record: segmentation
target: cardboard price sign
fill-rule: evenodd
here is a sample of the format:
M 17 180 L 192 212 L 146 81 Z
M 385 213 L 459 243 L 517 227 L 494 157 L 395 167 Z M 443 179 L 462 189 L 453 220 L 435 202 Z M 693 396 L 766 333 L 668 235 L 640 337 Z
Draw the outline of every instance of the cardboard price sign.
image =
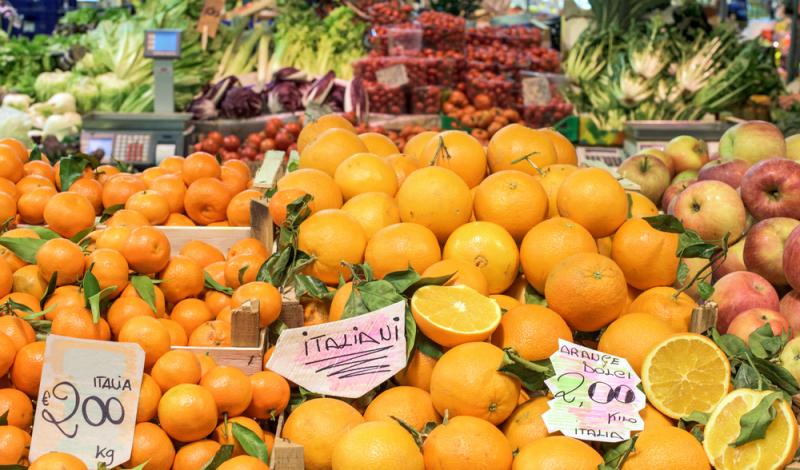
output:
M 404 368 L 406 364 L 405 302 L 399 302 L 373 312 L 344 320 L 307 327 L 286 329 L 281 334 L 276 344 L 275 349 L 266 367 L 312 392 L 324 395 L 351 398 L 360 397 Z
M 628 439 L 631 431 L 641 431 L 645 425 L 638 412 L 645 407 L 646 396 L 636 387 L 641 381 L 625 359 L 601 352 L 559 339 L 559 349 L 550 357 L 556 375 L 545 381 L 554 398 L 548 402 L 549 408 L 542 416 L 549 432 L 561 431 L 566 436 L 584 440 L 608 442 L 619 442 Z
M 79 458 L 90 468 L 96 468 L 100 462 L 112 469 L 130 459 L 144 364 L 144 351 L 136 344 L 76 339 L 51 334 L 47 337 L 44 361 L 29 455 L 31 461 L 48 452 L 57 451 L 69 453 Z
M 551 100 L 552 96 L 547 78 L 543 77 L 530 77 L 522 79 L 522 85 L 523 101 L 524 105 L 536 105 L 540 106 L 547 105 Z
M 397 88 L 406 85 L 409 81 L 405 65 L 401 64 L 391 66 L 376 71 L 376 78 L 379 83 L 391 88 Z
M 205 0 L 197 26 L 196 31 L 201 33 L 205 33 L 208 37 L 215 38 L 222 16 L 225 5 L 225 0 Z

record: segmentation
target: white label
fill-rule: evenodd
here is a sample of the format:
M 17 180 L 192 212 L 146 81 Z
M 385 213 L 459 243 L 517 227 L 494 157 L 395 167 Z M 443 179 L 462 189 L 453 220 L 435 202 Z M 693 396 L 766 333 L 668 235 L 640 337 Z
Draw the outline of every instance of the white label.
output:
M 397 64 L 383 69 L 377 70 L 376 77 L 378 82 L 390 88 L 397 88 L 406 85 L 409 81 L 405 65 L 401 64 Z
M 257 171 L 252 184 L 257 187 L 271 187 L 275 182 L 275 177 L 283 161 L 285 151 L 271 150 L 266 152 L 262 164 Z
M 533 105 L 542 106 L 548 104 L 552 97 L 548 80 L 544 77 L 530 77 L 522 79 L 522 85 L 523 101 L 525 105 Z
M 130 459 L 144 364 L 144 352 L 138 344 L 87 340 L 51 335 L 47 336 L 44 362 L 34 422 L 32 439 L 29 453 L 31 461 L 48 452 L 57 451 L 71 454 L 79 458 L 90 468 L 97 468 L 100 462 L 111 468 L 116 467 Z

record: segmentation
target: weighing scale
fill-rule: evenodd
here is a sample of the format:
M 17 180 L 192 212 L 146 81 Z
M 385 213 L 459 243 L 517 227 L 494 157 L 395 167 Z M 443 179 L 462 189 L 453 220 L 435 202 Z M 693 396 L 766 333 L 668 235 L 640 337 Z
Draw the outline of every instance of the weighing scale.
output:
M 144 56 L 153 59 L 154 86 L 154 113 L 128 113 L 94 112 L 84 118 L 84 125 L 81 137 L 81 148 L 86 154 L 102 148 L 104 155 L 101 162 L 109 163 L 115 160 L 126 162 L 138 167 L 151 166 L 172 155 L 183 155 L 185 151 L 184 147 L 186 123 L 192 117 L 191 113 L 174 113 L 174 100 L 173 61 L 180 57 L 181 30 L 171 29 L 145 30 Z

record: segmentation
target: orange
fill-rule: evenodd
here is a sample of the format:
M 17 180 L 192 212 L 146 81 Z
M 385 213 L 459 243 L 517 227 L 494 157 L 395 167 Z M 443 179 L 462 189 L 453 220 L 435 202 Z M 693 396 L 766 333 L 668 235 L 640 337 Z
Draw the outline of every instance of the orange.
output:
M 62 310 L 67 308 L 82 307 L 86 306 L 86 301 L 83 297 L 83 293 L 78 286 L 61 286 L 56 289 L 43 305 L 44 310 L 51 310 L 44 315 L 48 320 L 52 320 Z
M 5 376 L 13 365 L 17 350 L 14 343 L 9 337 L 2 333 L 0 333 L 0 375 Z
M 337 209 L 341 207 L 343 199 L 341 190 L 334 180 L 332 175 L 327 174 L 323 171 L 311 168 L 306 168 L 293 171 L 283 176 L 277 183 L 278 192 L 290 189 L 298 189 L 313 196 L 313 202 L 312 211 L 328 209 Z
M 409 138 L 403 149 L 403 153 L 418 161 L 420 167 L 430 165 L 430 161 L 424 161 L 421 157 L 422 152 L 428 143 L 438 135 L 438 132 L 432 131 L 423 131 Z
M 122 296 L 112 303 L 107 313 L 107 318 L 113 335 L 117 338 L 123 326 L 129 319 L 140 316 L 147 316 L 155 318 L 155 313 L 145 301 L 137 296 Z
M 368 152 L 383 157 L 399 153 L 399 150 L 393 141 L 385 135 L 377 132 L 366 132 L 358 135 L 358 138 L 367 146 Z
M 501 308 L 507 312 L 508 310 L 522 304 L 521 302 L 515 298 L 508 295 L 502 294 L 493 294 L 488 296 L 495 300 Z
M 259 440 L 264 441 L 264 430 L 260 427 L 259 423 L 249 418 L 241 416 L 237 416 L 228 419 L 217 426 L 213 436 L 220 445 L 229 445 L 233 446 L 232 456 L 247 455 L 233 433 L 233 423 L 238 424 L 253 432 L 257 436 Z
M 488 293 L 493 294 L 504 292 L 513 282 L 517 275 L 519 263 L 519 254 L 516 244 L 510 234 L 502 227 L 491 222 L 483 222 L 479 221 L 465 224 L 455 230 L 450 236 L 444 246 L 443 259 L 453 259 L 465 261 L 478 267 L 484 275 L 488 284 Z
M 218 179 L 221 174 L 221 170 L 220 165 L 215 157 L 205 152 L 195 152 L 186 157 L 182 166 L 182 177 L 186 185 L 189 186 L 194 182 L 202 178 L 213 178 Z
M 446 259 L 437 262 L 431 265 L 422 272 L 421 277 L 426 278 L 438 277 L 452 275 L 449 281 L 445 285 L 449 286 L 456 285 L 464 285 L 469 287 L 484 295 L 488 295 L 488 284 L 486 278 L 479 268 L 473 264 L 462 260 L 450 259 Z
M 166 221 L 170 213 L 170 207 L 168 201 L 165 196 L 155 190 L 144 190 L 133 194 L 129 197 L 125 204 L 125 209 L 136 211 L 142 213 L 148 221 L 149 225 L 159 225 Z
M 641 368 L 645 358 L 652 348 L 675 333 L 671 325 L 664 320 L 648 313 L 631 313 L 621 316 L 610 324 L 604 331 L 600 339 L 597 350 L 625 358 L 637 374 L 641 374 Z
M 231 346 L 231 324 L 228 322 L 217 320 L 205 322 L 197 327 L 189 337 L 188 346 L 194 346 L 225 347 Z
M 120 173 L 122 171 L 117 167 L 112 165 L 104 164 L 97 167 L 95 171 L 95 175 L 97 179 L 101 184 L 105 184 L 111 176 L 115 175 Z
M 244 179 L 249 181 L 252 177 L 250 169 L 247 163 L 241 160 L 228 160 L 223 163 L 221 168 L 223 172 L 226 169 L 230 169 L 235 171 L 243 177 Z
M 110 294 L 112 298 L 117 296 L 128 286 L 128 278 L 129 266 L 124 256 L 117 251 L 110 249 L 99 248 L 86 257 L 85 265 L 87 271 L 91 271 L 97 279 L 101 289 L 109 287 L 115 287 Z
M 42 298 L 49 281 L 44 280 L 40 274 L 40 268 L 36 265 L 30 265 L 21 268 L 14 272 L 12 276 L 12 284 L 14 292 L 18 294 L 25 294 L 30 295 L 36 298 Z
M 46 177 L 38 175 L 28 175 L 20 179 L 16 184 L 17 189 L 20 194 L 28 192 L 40 187 L 47 187 L 55 189 L 54 183 Z
M 0 299 L 0 304 L 4 304 L 10 300 L 28 307 L 28 308 L 34 312 L 38 312 L 42 310 L 39 300 L 40 296 L 35 296 L 31 294 L 22 292 L 13 292 Z M 18 316 L 22 317 L 30 313 L 20 309 L 14 309 L 13 313 Z M 83 303 L 78 306 L 82 307 Z M 71 287 L 77 287 L 76 285 Z
M 267 259 L 257 254 L 248 254 L 246 255 L 240 255 L 229 257 L 226 263 L 224 272 L 225 280 L 225 285 L 232 288 L 237 288 L 243 284 L 255 281 L 257 275 L 260 268 Z
M 646 197 L 640 193 L 631 191 L 626 191 L 626 193 L 630 199 L 629 209 L 630 211 L 630 218 L 640 218 L 658 215 L 659 211 L 655 204 Z
M 518 406 L 505 422 L 501 428 L 513 450 L 517 451 L 533 441 L 546 437 L 550 435 L 542 418 L 542 414 L 549 410 L 548 400 L 551 399 L 545 396 L 541 396 L 529 400 Z
M 183 214 L 171 213 L 164 225 L 167 226 L 197 226 L 190 218 Z
M 416 348 L 411 356 L 406 367 L 395 375 L 395 379 L 398 384 L 416 387 L 426 391 L 430 391 L 430 381 L 433 369 L 437 360 L 423 353 Z
M 140 389 L 140 396 L 137 409 L 136 423 L 150 421 L 156 416 L 159 402 L 162 396 L 161 390 L 157 382 L 149 375 L 145 373 L 142 377 L 142 383 Z
M 145 369 L 150 369 L 160 357 L 170 351 L 170 337 L 166 328 L 155 318 L 148 316 L 134 316 L 126 321 L 119 332 L 118 337 L 118 342 L 126 342 L 139 344 L 145 352 Z
M 12 198 L 16 202 L 20 195 L 15 183 L 5 178 L 0 177 L 0 192 L 4 193 Z
M 56 282 L 58 286 L 75 283 L 84 274 L 84 258 L 80 247 L 76 244 L 67 239 L 58 238 L 49 240 L 43 244 L 37 252 L 36 259 L 40 276 L 44 280 L 49 281 L 54 273 L 58 273 Z
M 99 215 L 103 211 L 102 200 L 103 185 L 95 179 L 86 177 L 77 179 L 70 187 L 69 192 L 79 194 L 85 197 L 93 206 L 96 215 Z
M 334 180 L 341 189 L 345 200 L 351 199 L 357 195 L 370 192 L 378 192 L 393 196 L 397 192 L 398 186 L 396 175 L 390 164 L 377 155 L 370 153 L 356 153 L 340 163 L 335 172 Z
M 226 188 L 231 196 L 235 195 L 246 190 L 248 187 L 249 180 L 246 178 L 238 171 L 229 167 L 223 167 L 221 170 L 220 180 Z
M 186 191 L 186 186 L 182 179 L 179 175 L 171 174 L 164 174 L 147 183 L 149 189 L 156 191 L 163 195 L 167 199 L 170 213 L 183 213 L 184 209 L 184 199 Z
M 342 262 L 357 264 L 363 260 L 367 241 L 365 232 L 360 223 L 353 217 L 345 211 L 332 209 L 320 211 L 312 215 L 300 225 L 298 237 L 298 248 L 313 257 L 314 261 L 305 268 L 304 272 L 315 277 L 330 285 L 338 284 L 340 276 L 349 281 L 351 275 L 350 270 L 343 266 Z
M 0 145 L 0 177 L 5 178 L 15 183 L 21 179 L 24 175 L 23 161 L 19 158 L 14 150 L 5 145 Z
M 13 198 L 7 194 L 3 193 L 0 193 L 0 220 L 5 221 L 13 219 L 17 214 L 17 209 L 16 204 Z
M 204 295 L 204 301 L 212 315 L 218 315 L 221 310 L 231 307 L 231 297 L 223 293 L 212 290 L 207 290 Z
M 22 392 L 13 388 L 4 388 L 0 390 L 0 415 L 7 413 L 8 424 L 19 428 L 23 430 L 27 430 L 31 427 L 33 420 L 33 408 L 31 400 Z
M 336 321 L 341 319 L 345 307 L 352 292 L 352 282 L 347 282 L 337 289 L 331 301 L 329 309 L 329 321 Z
M 222 286 L 226 286 L 225 275 L 225 267 L 227 266 L 227 262 L 223 261 L 212 263 L 204 269 L 204 270 L 211 278 Z
M 308 145 L 324 132 L 330 129 L 336 128 L 343 129 L 355 134 L 355 129 L 349 121 L 341 116 L 336 114 L 328 114 L 320 117 L 315 121 L 307 122 L 298 136 L 297 141 L 297 148 L 298 152 L 302 152 Z
M 686 470 L 706 470 L 711 468 L 702 444 L 691 434 L 687 431 L 676 427 L 655 427 L 657 428 L 643 430 L 639 435 L 634 448 L 622 466 L 622 470 L 647 470 L 657 468 L 670 468 Z
M 562 316 L 571 328 L 580 331 L 595 331 L 609 324 L 621 314 L 627 305 L 627 286 L 621 269 L 611 260 L 601 255 L 593 253 L 580 253 L 568 257 L 553 268 L 547 278 L 545 289 L 545 297 L 550 308 Z
M 398 187 L 403 184 L 408 175 L 422 166 L 417 160 L 410 156 L 405 154 L 394 154 L 384 158 L 390 165 L 394 171 L 397 179 Z
M 350 430 L 336 443 L 332 456 L 332 469 L 337 470 L 366 469 L 388 469 L 425 470 L 421 451 L 411 434 L 394 420 L 363 423 Z
M 448 169 L 436 166 L 420 168 L 408 176 L 397 193 L 397 198 L 401 220 L 420 224 L 432 230 L 441 243 L 456 229 L 468 221 L 472 212 L 472 200 L 468 186 L 456 173 Z
M 150 374 L 159 386 L 162 393 L 163 393 L 175 386 L 182 384 L 196 384 L 200 381 L 201 375 L 201 370 L 199 361 L 192 352 L 184 350 L 170 350 L 158 359 L 153 366 Z
M 460 344 L 447 351 L 440 357 L 433 370 L 430 386 L 430 392 L 434 406 L 439 414 L 443 416 L 447 412 L 450 417 L 466 415 L 486 420 L 495 425 L 502 423 L 516 408 L 520 391 L 520 382 L 516 378 L 498 371 L 503 357 L 503 351 L 492 344 L 481 342 Z
M 272 419 L 280 415 L 288 405 L 290 397 L 290 388 L 288 382 L 281 376 L 271 371 L 266 370 L 250 375 L 249 379 L 252 391 L 252 399 L 245 413 L 246 415 L 256 419 Z
M 225 413 L 230 417 L 239 416 L 246 410 L 250 403 L 252 398 L 252 388 L 250 380 L 244 373 L 235 367 L 225 366 L 218 366 L 213 368 L 203 375 L 200 381 L 200 385 L 210 391 L 214 398 L 220 416 Z
M 201 377 L 206 374 L 209 370 L 217 365 L 213 358 L 206 353 L 202 353 L 196 352 L 195 355 L 198 359 L 200 363 L 201 367 Z
M 678 245 L 678 234 L 660 231 L 652 227 L 642 219 L 630 219 L 623 224 L 614 235 L 611 253 L 612 259 L 617 263 L 624 273 L 627 283 L 638 289 L 643 290 L 659 286 L 670 286 L 675 282 L 679 261 L 676 252 Z
M 288 205 L 299 199 L 307 194 L 306 192 L 300 189 L 292 189 L 277 190 L 269 199 L 268 209 L 275 225 L 282 225 L 286 220 L 288 213 Z M 315 207 L 313 199 L 306 204 L 311 213 L 315 212 L 314 207 Z
M 570 174 L 562 183 L 558 191 L 557 202 L 559 214 L 564 217 L 572 219 L 582 225 L 596 238 L 601 238 L 613 234 L 626 219 L 628 211 L 628 202 L 626 194 L 623 188 L 609 172 L 596 168 L 585 168 Z
M 172 347 L 177 346 L 187 346 L 188 342 L 188 337 L 185 331 L 181 325 L 175 321 L 165 318 L 158 318 L 160 323 L 167 328 L 170 338 L 170 344 Z
M 189 185 L 184 198 L 184 204 L 187 215 L 195 222 L 201 225 L 207 225 L 216 222 L 220 222 L 226 220 L 226 210 L 232 196 L 220 180 L 213 178 L 200 178 Z
M 604 256 L 611 258 L 611 253 L 613 240 L 613 236 L 605 237 L 596 240 L 597 248 L 598 253 Z
M 488 164 L 492 173 L 509 169 L 515 169 L 534 175 L 538 174 L 538 169 L 558 162 L 557 153 L 550 136 L 545 132 L 528 128 L 519 124 L 509 124 L 495 133 L 489 141 L 487 152 Z
M 13 426 L 8 425 L 0 426 L 0 465 L 13 465 L 23 463 L 27 459 L 28 453 L 28 449 L 30 445 L 31 437 L 27 432 Z
M 103 187 L 102 202 L 104 207 L 107 208 L 117 205 L 124 205 L 130 196 L 140 191 L 147 189 L 145 182 L 140 176 L 126 173 L 119 173 L 112 176 L 105 182 Z
M 187 257 L 193 260 L 203 268 L 212 263 L 225 260 L 224 254 L 217 248 L 205 242 L 198 240 L 192 240 L 188 242 L 180 249 L 179 254 Z
M 58 452 L 49 452 L 41 456 L 31 463 L 29 470 L 49 470 L 53 469 L 66 470 L 87 470 L 86 466 L 81 460 L 74 456 L 66 453 Z
M 268 466 L 257 458 L 247 455 L 241 455 L 222 463 L 218 468 L 218 470 L 269 470 Z
M 55 194 L 49 199 L 45 206 L 43 214 L 44 219 L 49 228 L 65 238 L 69 238 L 73 237 L 80 232 L 93 226 L 95 221 L 95 213 L 93 207 L 87 198 L 78 194 L 68 192 Z
M 364 420 L 369 421 L 375 421 L 382 420 L 395 422 L 394 418 L 399 419 L 421 432 L 428 422 L 441 423 L 441 418 L 434 408 L 430 394 L 426 391 L 418 388 L 407 386 L 400 386 L 388 389 L 375 397 L 369 404 L 364 413 Z
M 55 317 L 51 325 L 51 333 L 62 336 L 86 339 L 100 340 L 102 335 L 100 323 L 93 323 L 93 318 L 91 312 L 85 308 L 81 308 L 64 309 Z
M 236 226 L 249 227 L 251 223 L 250 211 L 251 201 L 261 199 L 263 194 L 257 190 L 249 189 L 236 194 L 230 201 L 226 210 L 227 219 L 231 226 Z
M 628 307 L 626 312 L 642 312 L 657 316 L 667 321 L 676 332 L 688 332 L 692 311 L 697 305 L 691 297 L 684 293 L 678 294 L 675 288 L 669 287 L 655 287 L 642 292 Z
M 23 392 L 30 397 L 36 399 L 38 395 L 44 358 L 45 348 L 45 341 L 36 341 L 25 345 L 18 350 L 10 374 L 11 382 L 15 388 Z
M 306 470 L 322 470 L 331 469 L 332 454 L 337 441 L 350 430 L 364 422 L 363 418 L 357 410 L 343 401 L 331 398 L 316 398 L 300 404 L 287 418 L 283 430 L 283 437 L 297 444 L 304 446 L 304 462 Z
M 204 285 L 204 277 L 202 268 L 195 262 L 189 258 L 184 256 L 179 255 L 171 258 L 159 275 L 162 282 L 159 286 L 163 293 L 167 302 L 174 304 L 184 299 L 197 296 L 203 291 Z
M 16 316 L 8 315 L 0 316 L 0 332 L 4 334 L 11 340 L 15 347 L 18 354 L 22 348 L 36 340 L 35 332 L 29 323 Z
M 170 243 L 165 234 L 158 229 L 148 226 L 133 228 L 124 245 L 122 253 L 132 270 L 141 274 L 153 274 L 165 268 L 170 260 Z
M 4 138 L 0 140 L 0 144 L 8 147 L 12 149 L 14 154 L 24 163 L 28 162 L 29 156 L 29 151 L 25 144 L 19 140 L 14 138 Z M 43 159 L 46 160 L 46 157 L 43 156 Z
M 270 254 L 262 242 L 253 238 L 244 238 L 234 243 L 228 251 L 227 256 L 228 259 L 240 255 L 258 255 L 266 259 Z
M 164 175 L 169 174 L 163 168 L 159 167 L 150 167 L 142 171 L 141 176 L 144 181 L 149 187 L 151 182 L 157 178 Z
M 514 461 L 512 470 L 523 470 L 531 468 L 549 469 L 596 470 L 603 461 L 603 457 L 595 450 L 587 444 L 579 440 L 564 436 L 551 436 L 535 440 L 520 449 Z
M 383 228 L 377 231 L 369 240 L 366 247 L 364 259 L 372 268 L 376 278 L 382 278 L 387 274 L 398 271 L 405 271 L 409 266 L 419 273 L 424 271 L 430 266 L 441 259 L 441 251 L 437 240 L 433 232 L 424 226 L 416 223 L 398 223 Z
M 474 198 L 474 212 L 476 220 L 493 222 L 505 228 L 515 240 L 521 240 L 529 230 L 546 218 L 548 207 L 548 198 L 541 184 L 531 175 L 515 170 L 506 170 L 494 173 L 481 182 L 477 187 Z
M 555 149 L 557 158 L 557 163 L 560 164 L 577 165 L 578 163 L 576 150 L 574 145 L 562 134 L 556 130 L 551 128 L 544 128 L 539 130 L 546 134 L 549 138 Z
M 378 192 L 364 192 L 350 199 L 342 206 L 342 210 L 352 215 L 361 224 L 365 231 L 368 239 L 376 232 L 383 227 L 400 222 L 399 208 L 396 200 L 386 193 Z
M 648 403 L 646 403 L 644 408 L 639 412 L 643 422 L 644 422 L 644 430 L 654 427 L 664 426 L 669 427 L 674 426 L 674 422 L 661 413 Z
M 231 309 L 238 309 L 245 301 L 255 299 L 259 301 L 259 323 L 261 328 L 265 328 L 274 322 L 280 316 L 282 305 L 282 300 L 280 292 L 272 285 L 268 283 L 259 281 L 254 281 L 242 285 L 235 290 L 231 300 Z
M 170 437 L 180 442 L 191 442 L 204 438 L 212 432 L 216 426 L 218 414 L 214 397 L 210 391 L 200 385 L 188 384 L 182 384 L 172 388 L 165 393 L 159 403 L 158 412 L 158 419 L 161 426 Z
M 17 209 L 21 221 L 27 224 L 41 225 L 44 221 L 44 209 L 48 202 L 56 193 L 56 189 L 45 187 L 41 187 L 32 190 L 26 193 L 22 194 L 17 202 Z
M 170 319 L 181 325 L 187 336 L 191 336 L 192 332 L 199 326 L 204 323 L 213 319 L 214 315 L 209 309 L 205 302 L 199 299 L 187 298 L 177 303 L 174 307 L 170 315 Z
M 559 263 L 571 255 L 579 253 L 597 253 L 597 246 L 591 234 L 579 224 L 568 219 L 560 217 L 555 217 L 539 224 L 530 230 L 521 243 L 520 248 L 520 256 L 522 268 L 526 279 L 537 291 L 544 292 L 545 282 L 551 270 Z
M 206 439 L 188 444 L 180 448 L 176 454 L 173 465 L 173 470 L 195 470 L 201 468 L 213 458 L 222 445 L 214 441 Z
M 354 154 L 368 152 L 367 146 L 358 138 L 356 134 L 348 130 L 333 128 L 325 131 L 320 134 L 300 151 L 299 164 L 300 169 L 313 168 L 323 171 L 333 177 L 339 164 Z
M 557 204 L 557 194 L 565 178 L 579 169 L 575 166 L 562 164 L 553 164 L 541 168 L 540 172 L 534 176 L 539 182 L 546 193 L 548 198 L 548 206 L 547 217 L 550 218 L 559 216 Z
M 487 161 L 486 154 L 482 145 L 476 138 L 463 131 L 451 130 L 442 132 L 428 141 L 417 158 L 425 165 L 435 165 L 450 169 L 463 179 L 470 188 L 479 184 L 487 172 Z
M 150 225 L 148 220 L 141 212 L 125 209 L 119 209 L 110 218 L 106 220 L 106 227 L 127 227 L 131 228 Z
M 124 467 L 133 468 L 139 465 L 146 463 L 146 468 L 154 470 L 169 470 L 172 466 L 175 455 L 175 449 L 169 437 L 162 428 L 155 424 L 151 423 L 138 423 L 134 429 L 133 443 L 130 460 L 124 464 Z
M 537 305 L 520 305 L 511 309 L 503 315 L 499 326 L 492 336 L 492 343 L 503 349 L 513 347 L 525 360 L 534 361 L 546 359 L 558 349 L 558 339 L 572 341 L 573 337 L 570 328 L 558 314 L 548 308 Z
M 303 326 L 309 326 L 321 324 L 327 322 L 329 317 L 327 303 L 319 300 L 314 299 L 303 303 Z
M 183 168 L 185 160 L 184 157 L 178 156 L 169 156 L 163 160 L 159 163 L 159 167 L 163 168 L 167 173 L 176 174 L 180 175 L 183 171 Z
M 503 434 L 494 426 L 487 421 L 470 416 L 457 416 L 449 419 L 447 423 L 436 427 L 429 435 L 422 447 L 425 469 L 475 469 L 479 468 L 497 470 L 510 470 L 512 462 L 512 448 Z

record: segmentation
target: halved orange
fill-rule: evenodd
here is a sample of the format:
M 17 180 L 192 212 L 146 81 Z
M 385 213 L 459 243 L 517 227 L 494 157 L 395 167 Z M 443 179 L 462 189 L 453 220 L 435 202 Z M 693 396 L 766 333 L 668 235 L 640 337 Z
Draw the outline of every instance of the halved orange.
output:
M 730 384 L 730 365 L 724 352 L 711 340 L 699 334 L 687 333 L 673 336 L 656 345 L 645 358 L 642 368 L 642 383 L 648 401 L 662 413 L 674 419 L 685 417 L 695 411 L 710 413 L 728 392 Z
M 411 311 L 419 329 L 429 338 L 440 345 L 450 347 L 469 342 L 482 341 L 489 337 L 499 324 L 502 314 L 497 302 L 464 285 L 453 286 L 425 286 L 416 291 L 411 300 Z
M 709 460 L 717 470 L 740 470 L 773 469 L 782 468 L 791 461 L 798 447 L 798 423 L 788 402 L 781 400 L 774 401 L 772 406 L 776 413 L 776 417 L 768 427 L 764 437 L 736 447 L 731 445 L 737 438 L 740 432 L 740 418 L 758 405 L 765 396 L 773 391 L 758 391 L 750 389 L 738 389 L 725 396 L 711 415 L 705 428 L 703 445 Z

